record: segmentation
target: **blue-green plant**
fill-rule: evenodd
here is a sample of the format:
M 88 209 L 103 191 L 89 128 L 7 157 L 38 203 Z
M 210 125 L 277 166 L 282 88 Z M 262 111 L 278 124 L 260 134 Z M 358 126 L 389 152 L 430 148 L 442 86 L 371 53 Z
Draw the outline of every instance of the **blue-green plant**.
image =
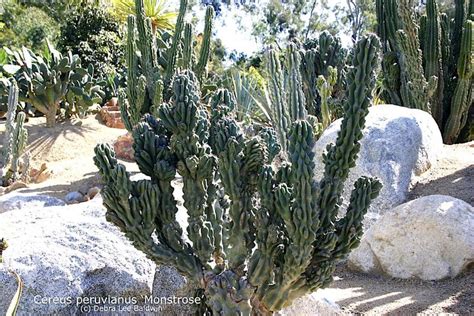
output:
M 16 115 L 18 100 L 18 87 L 16 81 L 12 80 L 9 86 L 8 105 L 7 118 L 5 126 L 4 143 L 3 142 L 2 158 L 4 174 L 2 178 L 2 185 L 5 186 L 20 178 L 20 163 L 21 159 L 24 154 L 27 143 L 28 133 L 24 125 L 26 116 L 24 112 L 21 112 Z
M 346 215 L 338 218 L 343 187 L 351 168 L 355 165 L 373 88 L 379 47 L 379 39 L 373 35 L 359 40 L 354 55 L 353 67 L 347 76 L 348 87 L 344 115 L 336 143 L 328 145 L 324 160 L 324 176 L 318 184 L 314 178 L 314 134 L 312 125 L 304 114 L 304 103 L 297 93 L 290 97 L 294 106 L 288 128 L 285 161 L 278 167 L 272 165 L 272 159 L 279 148 L 276 133 L 266 130 L 256 137 L 249 137 L 244 134 L 235 119 L 235 98 L 226 90 L 218 90 L 209 102 L 210 114 L 201 100 L 199 81 L 191 70 L 180 71 L 174 76 L 171 102 L 161 104 L 155 117 L 147 114 L 133 130 L 135 159 L 141 172 L 151 178 L 145 180 L 133 181 L 123 165 L 118 162 L 111 147 L 101 144 L 96 147 L 94 160 L 104 181 L 103 196 L 107 219 L 118 227 L 135 246 L 158 264 L 172 265 L 200 288 L 205 300 L 205 305 L 215 315 L 267 315 L 288 306 L 297 298 L 327 285 L 331 280 L 336 263 L 358 245 L 362 232 L 362 220 L 372 200 L 378 195 L 381 185 L 377 179 L 362 177 L 355 182 Z M 173 181 L 178 175 L 182 176 L 184 208 L 187 212 L 188 225 L 185 233 L 177 220 L 178 203 L 174 194 Z
M 66 95 L 66 99 L 69 107 L 71 107 L 72 112 L 82 117 L 86 115 L 90 107 L 95 104 L 101 104 L 105 97 L 105 93 L 102 89 L 102 84 L 96 79 L 94 68 L 92 64 L 89 64 L 85 73 L 81 73 L 80 78 L 78 75 L 77 80 L 72 80 L 70 86 Z
M 154 113 L 163 100 L 168 101 L 172 95 L 171 88 L 172 79 L 178 69 L 193 69 L 203 87 L 206 76 L 206 68 L 210 54 L 210 41 L 212 33 L 212 23 L 215 11 L 209 6 L 206 11 L 205 23 L 201 46 L 197 58 L 194 53 L 192 31 L 191 24 L 186 24 L 184 20 L 187 8 L 188 0 L 181 0 L 174 33 L 171 37 L 167 32 L 158 37 L 153 31 L 151 19 L 145 16 L 143 0 L 135 0 L 135 6 L 136 14 L 128 16 L 127 23 L 127 44 L 126 53 L 127 75 L 127 88 L 119 93 L 119 103 L 124 123 L 127 129 L 131 131 L 145 113 Z
M 347 51 L 343 48 L 339 38 L 330 34 L 328 31 L 324 31 L 315 39 L 309 39 L 304 42 L 300 51 L 301 57 L 301 74 L 303 89 L 307 103 L 306 107 L 309 114 L 317 116 L 321 121 L 322 102 L 320 92 L 317 87 L 317 81 L 320 75 L 328 79 L 330 75 L 330 68 L 337 70 L 337 77 L 330 95 L 340 102 L 344 94 L 345 88 L 345 76 L 347 56 Z
M 20 100 L 29 103 L 38 111 L 44 114 L 46 118 L 46 126 L 51 127 L 55 126 L 57 113 L 60 107 L 71 87 L 71 84 L 81 82 L 87 74 L 87 70 L 82 68 L 79 57 L 69 52 L 67 56 L 63 56 L 60 52 L 55 49 L 48 42 L 48 48 L 46 56 L 38 55 L 23 47 L 21 50 L 12 51 L 13 57 L 13 64 L 6 65 L 2 66 L 4 70 L 8 67 L 20 86 Z M 88 93 L 88 91 L 82 91 L 81 96 Z M 0 94 L 5 94 L 4 91 L 0 91 Z
M 387 93 L 386 97 L 389 102 L 407 107 L 415 108 L 430 112 L 436 121 L 443 135 L 444 142 L 448 144 L 456 142 L 463 128 L 467 123 L 469 110 L 473 105 L 473 81 L 474 63 L 473 52 L 474 46 L 473 35 L 474 21 L 473 23 L 474 6 L 471 1 L 463 0 L 455 0 L 454 17 L 440 11 L 436 0 L 428 0 L 426 4 L 426 14 L 418 18 L 414 13 L 414 3 L 409 0 L 376 0 L 378 26 L 377 31 L 382 40 L 384 51 L 383 69 L 384 75 L 384 83 Z

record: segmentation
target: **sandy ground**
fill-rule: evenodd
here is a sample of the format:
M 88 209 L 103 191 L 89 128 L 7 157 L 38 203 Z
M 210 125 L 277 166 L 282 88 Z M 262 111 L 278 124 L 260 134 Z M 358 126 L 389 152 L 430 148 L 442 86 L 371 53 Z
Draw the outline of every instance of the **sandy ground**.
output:
M 452 145 L 444 145 L 443 155 L 433 168 L 424 173 L 417 179 L 417 183 L 412 189 L 409 195 L 409 200 L 415 199 L 422 196 L 437 194 L 449 195 L 465 201 L 474 206 L 474 140 L 468 143 Z
M 94 149 L 97 143 L 112 143 L 117 137 L 126 133 L 123 129 L 110 128 L 99 122 L 95 116 L 90 116 L 84 119 L 60 122 L 53 128 L 45 128 L 45 118 L 30 118 L 25 125 L 28 131 L 28 149 L 32 157 L 32 168 L 39 168 L 42 163 L 46 163 L 48 169 L 52 171 L 52 177 L 47 181 L 37 184 L 29 184 L 29 188 L 18 190 L 22 192 L 43 194 L 63 199 L 68 192 L 75 191 L 86 193 L 89 188 L 100 185 L 100 179 L 93 161 Z M 129 171 L 139 171 L 135 164 L 120 161 L 126 165 Z M 5 122 L 3 119 L 0 123 L 0 135 L 5 131 Z
M 449 313 L 464 315 L 474 313 L 474 275 L 473 271 L 462 276 L 453 279 L 436 282 L 425 282 L 414 280 L 401 280 L 383 276 L 373 276 L 351 271 L 341 265 L 336 272 L 334 281 L 329 288 L 323 289 L 322 295 L 335 302 L 345 311 L 350 313 L 374 315 L 386 314 L 407 315 L 418 313 L 430 314 Z M 68 192 L 77 190 L 85 193 L 91 187 L 101 184 L 92 158 L 94 146 L 98 143 L 111 143 L 119 136 L 124 134 L 125 130 L 108 128 L 95 118 L 91 116 L 81 121 L 63 122 L 51 129 L 45 128 L 43 118 L 32 118 L 26 125 L 29 132 L 29 148 L 33 157 L 33 167 L 39 167 L 44 161 L 53 172 L 52 178 L 40 184 L 32 184 L 21 192 L 43 194 L 63 198 Z M 444 155 L 434 167 L 417 179 L 418 183 L 410 194 L 410 199 L 431 194 L 448 194 L 474 204 L 474 142 L 466 144 L 445 146 Z M 123 162 L 132 173 L 138 171 L 137 166 L 132 163 Z M 4 132 L 4 121 L 0 121 L 0 133 Z
M 466 315 L 474 314 L 474 270 L 455 278 L 438 281 L 425 281 L 409 279 L 405 280 L 392 278 L 384 276 L 377 276 L 351 271 L 344 266 L 340 266 L 336 271 L 333 282 L 328 288 L 322 289 L 320 295 L 339 305 L 343 311 L 352 314 L 375 315 L 414 315 L 419 313 L 427 315 L 435 315 L 443 313 Z

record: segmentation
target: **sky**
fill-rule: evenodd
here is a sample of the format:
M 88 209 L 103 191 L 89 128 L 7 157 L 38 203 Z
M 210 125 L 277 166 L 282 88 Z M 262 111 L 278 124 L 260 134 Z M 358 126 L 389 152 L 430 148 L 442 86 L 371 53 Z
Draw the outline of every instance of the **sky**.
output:
M 262 48 L 262 44 L 258 42 L 254 36 L 252 36 L 252 26 L 256 19 L 261 18 L 261 17 L 238 9 L 233 5 L 229 6 L 223 5 L 221 13 L 215 21 L 215 37 L 220 39 L 228 52 L 234 51 L 248 55 L 260 51 Z M 195 7 L 193 14 L 199 22 L 196 29 L 201 30 L 204 26 L 205 7 Z M 349 34 L 341 33 L 340 35 L 343 46 L 347 46 L 351 45 L 351 38 Z M 341 5 L 345 4 L 345 0 L 331 0 L 329 6 Z M 264 6 L 269 0 L 260 0 L 260 5 Z M 329 15 L 329 20 L 337 18 L 337 17 Z

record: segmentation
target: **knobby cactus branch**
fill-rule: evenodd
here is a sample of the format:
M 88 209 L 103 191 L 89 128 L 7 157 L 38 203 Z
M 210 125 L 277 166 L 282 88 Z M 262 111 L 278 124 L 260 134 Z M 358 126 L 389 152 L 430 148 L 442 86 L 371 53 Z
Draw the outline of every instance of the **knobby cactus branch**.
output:
M 149 176 L 149 180 L 132 181 L 124 166 L 118 163 L 113 150 L 107 145 L 97 145 L 94 160 L 105 183 L 103 196 L 107 219 L 116 225 L 135 246 L 158 264 L 173 265 L 199 287 L 204 294 L 207 306 L 216 314 L 232 315 L 271 314 L 290 304 L 297 298 L 328 284 L 336 263 L 358 245 L 362 232 L 362 220 L 372 200 L 378 195 L 381 185 L 377 179 L 363 177 L 356 181 L 345 217 L 337 218 L 343 185 L 356 161 L 374 82 L 379 45 L 378 38 L 372 35 L 359 41 L 354 55 L 353 66 L 347 78 L 349 85 L 344 117 L 336 143 L 330 146 L 324 158 L 325 172 L 320 184 L 313 179 L 315 167 L 313 148 L 315 140 L 313 125 L 303 112 L 303 94 L 292 91 L 290 103 L 297 107 L 287 121 L 286 148 L 280 148 L 276 131 L 266 128 L 253 137 L 245 135 L 236 121 L 235 98 L 226 90 L 218 90 L 210 99 L 208 108 L 201 100 L 198 77 L 190 70 L 179 71 L 173 78 L 172 99 L 158 108 L 158 118 L 146 114 L 133 131 L 135 159 L 142 173 Z M 188 226 L 185 233 L 177 222 L 178 204 L 173 194 L 173 181 L 178 175 L 182 178 L 184 207 L 188 216 Z M 280 150 L 285 150 L 287 158 L 277 168 L 271 163 Z M 298 57 L 289 49 L 293 69 L 299 68 Z M 274 57 L 272 66 L 278 74 L 278 61 Z M 275 90 L 275 101 L 283 97 Z

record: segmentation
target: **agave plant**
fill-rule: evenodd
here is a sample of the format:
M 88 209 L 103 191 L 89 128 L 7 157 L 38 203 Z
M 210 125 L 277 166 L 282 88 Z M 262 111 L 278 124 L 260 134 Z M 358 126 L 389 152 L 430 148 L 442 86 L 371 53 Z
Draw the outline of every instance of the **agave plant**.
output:
M 165 0 L 144 0 L 144 10 L 146 17 L 150 18 L 152 26 L 152 31 L 155 32 L 159 30 L 170 30 L 174 29 L 175 20 L 177 16 L 177 13 L 169 10 L 167 4 Z M 111 5 L 112 9 L 111 13 L 119 20 L 125 22 L 129 15 L 134 15 L 136 11 L 135 8 L 135 0 L 111 0 Z

